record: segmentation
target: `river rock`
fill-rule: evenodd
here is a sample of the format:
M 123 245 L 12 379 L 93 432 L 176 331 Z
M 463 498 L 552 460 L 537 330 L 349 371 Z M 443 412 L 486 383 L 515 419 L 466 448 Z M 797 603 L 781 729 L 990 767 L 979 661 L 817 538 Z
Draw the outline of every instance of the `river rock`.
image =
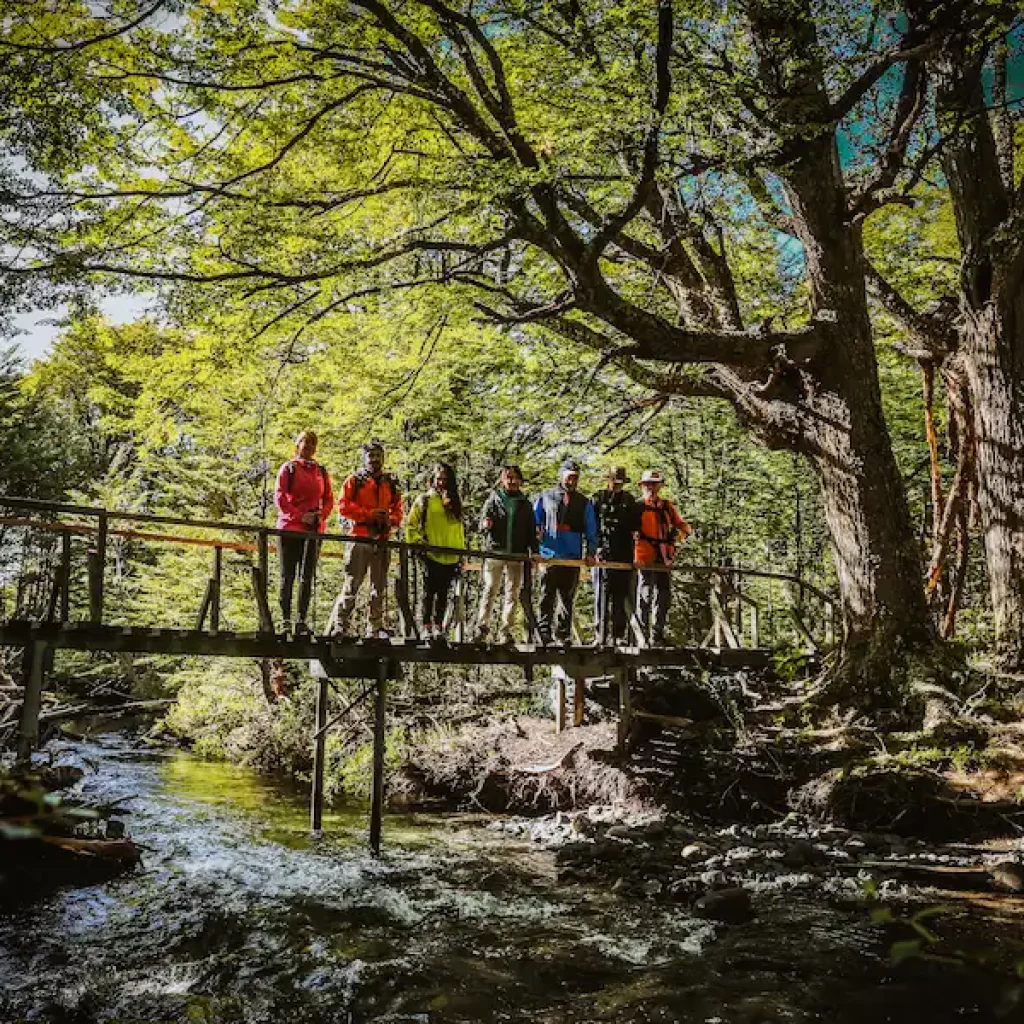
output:
M 629 841 L 633 838 L 633 829 L 626 825 L 618 824 L 608 828 L 605 834 L 610 839 Z
M 782 863 L 789 868 L 799 868 L 813 865 L 821 862 L 821 853 L 809 842 L 805 840 L 798 840 L 787 849 L 782 858 Z
M 1015 861 L 1003 861 L 992 866 L 988 869 L 991 877 L 998 887 L 1006 891 L 1017 893 L 1024 892 L 1024 865 Z
M 690 843 L 683 848 L 681 852 L 681 858 L 685 861 L 695 861 L 704 859 L 709 854 L 710 850 L 705 844 L 699 843 Z
M 644 882 L 641 888 L 645 895 L 652 896 L 657 896 L 663 891 L 663 885 L 658 879 L 649 879 Z
M 749 893 L 742 887 L 729 888 L 709 891 L 699 898 L 694 905 L 694 910 L 699 916 L 727 923 L 741 923 L 753 917 L 753 909 Z
M 105 838 L 108 840 L 118 840 L 124 838 L 126 830 L 125 823 L 121 820 L 112 818 L 107 821 L 105 829 Z

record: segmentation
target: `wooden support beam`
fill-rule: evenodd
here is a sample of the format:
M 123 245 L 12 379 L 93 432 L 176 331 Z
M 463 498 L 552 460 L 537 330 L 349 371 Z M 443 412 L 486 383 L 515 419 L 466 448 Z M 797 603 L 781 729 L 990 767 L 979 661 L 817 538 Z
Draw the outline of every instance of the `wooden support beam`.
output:
M 206 621 L 212 602 L 212 596 L 213 582 L 211 578 L 207 583 L 196 621 L 196 630 L 201 633 L 204 629 Z
M 373 765 L 371 796 L 370 845 L 374 856 L 380 855 L 384 796 L 384 769 L 387 680 L 390 673 L 387 659 L 380 659 L 378 666 L 378 674 L 375 707 Z
M 314 740 L 313 765 L 310 818 L 312 832 L 319 832 L 322 827 L 322 820 L 324 796 L 326 737 L 327 710 L 329 691 L 329 680 L 322 676 L 318 681 L 315 714 L 315 722 L 316 728 Z
M 580 677 L 574 678 L 574 708 L 573 721 L 574 727 L 581 727 L 584 722 L 585 700 L 585 679 Z
M 44 682 L 44 669 L 47 647 L 45 642 L 35 641 L 24 651 L 24 694 L 20 718 L 17 751 L 18 761 L 27 761 L 31 753 L 39 744 L 39 720 Z
M 728 646 L 735 649 L 741 647 L 726 613 L 721 599 L 717 590 L 713 587 L 710 593 L 710 602 L 716 626 L 716 646 Z M 721 643 L 724 638 L 725 644 Z

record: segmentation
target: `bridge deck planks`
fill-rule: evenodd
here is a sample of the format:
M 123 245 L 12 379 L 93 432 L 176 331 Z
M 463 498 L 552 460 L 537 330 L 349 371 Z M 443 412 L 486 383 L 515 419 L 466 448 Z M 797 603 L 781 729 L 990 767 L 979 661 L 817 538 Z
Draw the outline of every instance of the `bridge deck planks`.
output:
M 0 646 L 22 647 L 41 641 L 58 648 L 88 651 L 309 660 L 334 665 L 356 661 L 368 666 L 383 661 L 444 664 L 532 666 L 559 665 L 568 675 L 592 677 L 620 668 L 661 667 L 724 668 L 760 668 L 770 663 L 770 651 L 763 649 L 667 648 L 624 648 L 504 646 L 466 643 L 437 648 L 413 641 L 362 641 L 346 638 L 308 638 L 290 639 L 274 634 L 217 632 L 72 623 L 67 624 L 21 621 L 0 622 Z

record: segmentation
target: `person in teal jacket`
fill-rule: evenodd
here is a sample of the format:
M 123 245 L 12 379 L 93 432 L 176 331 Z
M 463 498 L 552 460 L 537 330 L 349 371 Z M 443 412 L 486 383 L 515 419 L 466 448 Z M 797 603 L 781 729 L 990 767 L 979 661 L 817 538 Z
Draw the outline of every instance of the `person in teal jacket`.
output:
M 524 561 L 509 561 L 493 558 L 485 559 L 482 570 L 481 597 L 476 626 L 476 639 L 486 642 L 493 607 L 504 579 L 504 596 L 497 639 L 500 644 L 512 642 L 516 615 L 525 579 L 525 559 L 537 550 L 537 535 L 532 504 L 522 491 L 523 475 L 518 465 L 510 464 L 503 467 L 498 486 L 490 492 L 481 510 L 480 530 L 484 548 L 488 551 L 524 556 Z
M 432 469 L 429 489 L 414 501 L 407 521 L 406 538 L 409 543 L 430 545 L 461 550 L 465 548 L 465 533 L 462 519 L 463 511 L 455 470 L 448 463 L 439 463 Z M 445 621 L 450 591 L 462 556 L 455 553 L 423 552 L 424 580 L 420 610 L 421 627 L 425 638 L 430 641 L 445 642 Z

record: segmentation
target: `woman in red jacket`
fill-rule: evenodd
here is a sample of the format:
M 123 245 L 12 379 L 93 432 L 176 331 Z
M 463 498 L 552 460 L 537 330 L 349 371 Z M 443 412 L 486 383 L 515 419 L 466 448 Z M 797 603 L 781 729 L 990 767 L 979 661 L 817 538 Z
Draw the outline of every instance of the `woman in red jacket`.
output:
M 284 464 L 278 472 L 274 499 L 278 510 L 277 529 L 288 532 L 277 536 L 280 567 L 279 601 L 286 633 L 291 629 L 292 596 L 296 574 L 300 576 L 297 616 L 294 628 L 295 636 L 308 635 L 310 631 L 306 621 L 319 552 L 318 535 L 324 532 L 333 506 L 334 497 L 329 474 L 314 458 L 318 441 L 316 433 L 305 429 L 295 439 L 295 457 Z

